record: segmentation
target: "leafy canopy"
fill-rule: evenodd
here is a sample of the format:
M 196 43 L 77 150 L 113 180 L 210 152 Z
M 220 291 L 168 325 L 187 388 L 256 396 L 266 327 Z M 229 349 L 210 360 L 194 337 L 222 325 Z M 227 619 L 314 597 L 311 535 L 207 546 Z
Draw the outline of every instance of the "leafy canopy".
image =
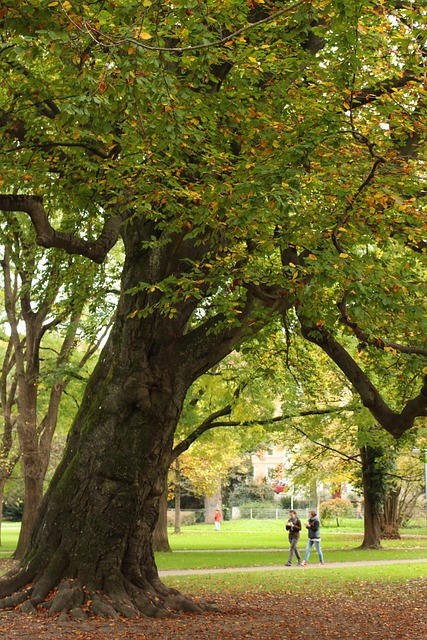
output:
M 21 0 L 0 10 L 6 33 L 1 50 L 2 204 L 12 208 L 11 193 L 43 196 L 44 212 L 65 211 L 60 227 L 62 248 L 81 252 L 115 217 L 123 225 L 142 229 L 145 255 L 162 257 L 165 266 L 155 278 L 145 277 L 133 289 L 136 315 L 143 317 L 159 312 L 173 319 L 179 316 L 188 300 L 194 304 L 193 324 L 220 311 L 223 323 L 238 324 L 248 295 L 260 302 L 251 319 L 256 330 L 272 312 L 283 313 L 338 364 L 382 423 L 397 436 L 412 425 L 415 417 L 425 414 L 425 388 L 400 424 L 395 418 L 403 397 L 393 399 L 388 413 L 376 391 L 360 371 L 379 367 L 411 385 L 411 396 L 421 388 L 426 355 L 425 280 L 425 141 L 426 116 L 424 23 L 426 10 L 419 3 L 338 0 L 288 3 L 178 0 L 165 3 L 155 1 L 67 2 Z M 351 333 L 361 353 L 339 351 L 343 329 Z M 176 270 L 167 259 L 183 241 L 190 248 Z M 39 233 L 39 242 L 59 242 L 58 236 L 48 239 Z M 78 245 L 68 234 L 79 234 Z

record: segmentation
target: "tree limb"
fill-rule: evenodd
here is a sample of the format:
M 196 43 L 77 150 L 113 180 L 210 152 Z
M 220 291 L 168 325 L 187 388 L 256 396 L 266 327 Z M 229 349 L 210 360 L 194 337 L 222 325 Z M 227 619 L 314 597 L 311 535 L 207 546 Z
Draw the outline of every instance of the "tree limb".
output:
M 205 420 L 184 440 L 175 447 L 172 452 L 171 461 L 172 462 L 185 451 L 204 433 L 214 428 L 227 427 L 247 427 L 268 425 L 285 421 L 293 418 L 317 415 L 327 415 L 337 412 L 347 411 L 349 407 L 336 407 L 321 409 L 314 409 L 304 410 L 295 414 L 284 414 L 267 419 L 262 420 L 240 421 L 215 421 L 220 417 L 231 414 L 232 406 L 227 404 L 225 407 L 213 413 Z M 320 445 L 328 448 L 326 445 Z
M 137 47 L 150 51 L 180 53 L 207 49 L 221 46 L 240 36 L 247 31 L 259 26 L 273 21 L 285 14 L 305 4 L 306 0 L 299 0 L 280 10 L 279 10 L 260 20 L 252 22 L 220 39 L 207 43 L 182 47 L 166 47 L 149 45 L 136 38 L 124 38 L 116 39 L 102 32 L 91 23 L 85 21 L 81 24 L 76 23 L 68 13 L 63 4 L 62 8 L 70 21 L 77 29 L 83 33 L 87 33 L 96 43 L 103 46 L 114 47 L 128 43 L 130 43 Z M 102 41 L 98 40 L 102 37 Z
M 427 356 L 427 349 L 420 347 L 403 345 L 393 342 L 385 342 L 381 339 L 377 338 L 370 338 L 361 328 L 356 322 L 352 321 L 347 312 L 346 294 L 338 304 L 338 306 L 340 313 L 340 322 L 341 322 L 352 330 L 355 336 L 363 343 L 376 348 L 383 350 L 388 347 L 388 348 L 393 349 L 402 353 L 422 355 L 423 356 Z
M 303 430 L 301 428 L 291 424 L 291 428 L 299 432 L 300 433 L 314 444 L 322 448 L 330 451 L 337 454 L 342 457 L 349 461 L 354 462 L 361 464 L 360 456 L 356 455 L 352 456 L 346 454 L 339 450 L 329 446 L 316 440 L 312 438 Z
M 302 333 L 306 339 L 320 347 L 337 365 L 353 385 L 360 396 L 364 405 L 371 413 L 382 427 L 397 439 L 414 426 L 415 418 L 427 416 L 427 376 L 424 376 L 423 385 L 418 396 L 406 402 L 400 413 L 393 411 L 386 403 L 378 390 L 352 357 L 324 327 L 314 327 L 300 317 Z
M 177 445 L 173 450 L 171 456 L 171 463 L 177 459 L 179 455 L 186 451 L 201 435 L 210 429 L 219 426 L 215 422 L 216 419 L 230 414 L 233 407 L 229 404 L 213 413 L 205 420 L 186 438 Z
M 96 241 L 86 241 L 72 234 L 56 231 L 51 225 L 43 205 L 43 200 L 40 196 L 20 195 L 12 195 L 0 194 L 0 209 L 6 211 L 19 211 L 27 213 L 30 217 L 36 231 L 38 245 L 47 248 L 53 247 L 63 249 L 70 254 L 77 254 L 88 258 L 97 263 L 102 263 L 110 250 L 116 243 L 119 237 L 121 225 L 125 217 L 123 214 L 116 214 L 106 220 L 102 232 Z

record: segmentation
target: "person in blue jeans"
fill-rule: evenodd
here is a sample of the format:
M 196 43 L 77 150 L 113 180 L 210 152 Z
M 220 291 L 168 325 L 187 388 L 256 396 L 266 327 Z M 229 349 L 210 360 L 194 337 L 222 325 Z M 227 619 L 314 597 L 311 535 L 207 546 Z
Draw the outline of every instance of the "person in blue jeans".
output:
M 308 530 L 308 540 L 304 560 L 301 566 L 307 566 L 308 561 L 313 544 L 314 544 L 319 558 L 319 565 L 322 566 L 324 565 L 323 555 L 320 544 L 321 539 L 320 536 L 320 523 L 316 511 L 311 510 L 310 513 L 310 517 L 308 521 L 305 526 Z

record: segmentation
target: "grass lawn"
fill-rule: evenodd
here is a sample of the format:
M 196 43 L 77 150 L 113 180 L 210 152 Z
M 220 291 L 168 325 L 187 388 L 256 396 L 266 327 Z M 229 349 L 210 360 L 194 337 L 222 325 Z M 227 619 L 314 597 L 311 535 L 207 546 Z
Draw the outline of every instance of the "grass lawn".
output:
M 2 522 L 1 531 L 0 557 L 9 557 L 14 551 L 16 547 L 20 530 L 20 522 Z
M 415 587 L 417 583 L 425 584 L 427 579 L 427 568 L 425 564 L 415 564 L 407 565 L 368 566 L 330 569 L 324 568 L 318 568 L 314 570 L 301 568 L 279 570 L 269 573 L 268 571 L 256 572 L 212 574 L 180 576 L 168 576 L 161 578 L 167 585 L 187 594 L 216 593 L 220 592 L 237 593 L 256 592 L 271 593 L 275 592 L 306 595 L 310 593 L 321 593 L 324 599 L 333 594 L 348 595 L 356 597 L 363 595 L 367 586 L 370 592 L 377 587 L 383 598 L 387 598 L 387 584 L 392 590 L 398 583 L 411 584 Z
M 180 534 L 169 533 L 169 541 L 172 548 L 176 553 L 156 553 L 156 561 L 160 570 L 258 566 L 284 564 L 288 554 L 288 541 L 283 522 L 274 520 L 241 520 L 222 523 L 220 532 L 216 532 L 211 525 L 200 524 L 183 528 Z M 427 558 L 427 538 L 426 531 L 422 529 L 402 530 L 402 540 L 383 540 L 381 550 L 358 550 L 363 538 L 363 524 L 359 521 L 351 521 L 342 527 L 322 525 L 322 546 L 326 562 L 351 562 L 367 560 L 386 560 Z M 303 530 L 299 546 L 301 552 L 305 549 L 307 535 Z M 313 548 L 310 559 L 314 562 L 317 556 Z
M 277 565 L 284 565 L 288 554 L 288 542 L 283 521 L 269 520 L 241 520 L 222 523 L 220 532 L 216 532 L 212 525 L 201 524 L 184 527 L 179 535 L 169 531 L 170 544 L 175 553 L 156 553 L 156 560 L 159 570 L 166 570 L 253 567 Z M 354 521 L 344 522 L 342 527 L 322 525 L 322 546 L 326 563 L 371 560 L 420 559 L 427 558 L 427 537 L 425 529 L 404 530 L 402 540 L 382 541 L 382 550 L 357 550 L 363 539 L 362 522 Z M 0 557 L 9 557 L 15 548 L 19 532 L 19 523 L 4 522 L 2 526 L 2 545 L 0 549 Z M 302 554 L 305 547 L 307 536 L 303 530 L 299 547 Z M 313 547 L 310 559 L 314 564 L 317 560 L 317 555 Z M 424 571 L 427 576 L 427 565 L 420 565 Z M 259 580 L 259 575 L 253 579 Z

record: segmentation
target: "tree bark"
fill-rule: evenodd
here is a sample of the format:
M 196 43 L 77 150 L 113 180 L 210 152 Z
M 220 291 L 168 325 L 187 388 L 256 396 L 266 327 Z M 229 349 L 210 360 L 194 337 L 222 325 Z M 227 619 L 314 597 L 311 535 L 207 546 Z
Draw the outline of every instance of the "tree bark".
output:
M 181 531 L 181 479 L 179 459 L 178 458 L 175 462 L 174 476 L 175 474 L 174 488 L 175 498 L 174 502 L 175 506 L 174 511 L 174 533 L 178 535 Z
M 122 279 L 122 292 L 138 289 L 135 295 L 123 293 L 119 302 L 115 323 L 87 386 L 82 403 L 70 433 L 64 454 L 41 506 L 27 552 L 18 568 L 0 581 L 1 607 L 15 606 L 22 602 L 24 611 L 31 612 L 43 606 L 51 612 L 73 612 L 80 616 L 87 614 L 112 616 L 165 615 L 169 609 L 201 610 L 199 606 L 162 584 L 159 578 L 153 551 L 153 533 L 158 517 L 160 500 L 166 488 L 174 435 L 187 389 L 194 380 L 230 352 L 236 341 L 240 340 L 251 317 L 252 303 L 250 297 L 240 315 L 242 323 L 214 332 L 208 330 L 217 324 L 218 318 L 210 318 L 192 331 L 188 331 L 188 319 L 198 302 L 183 302 L 178 315 L 169 315 L 154 311 L 140 318 L 137 310 L 154 306 L 157 294 L 140 290 L 139 283 L 160 280 L 166 266 L 175 267 L 169 246 L 164 250 L 168 257 L 147 255 L 135 227 L 128 225 L 125 238 L 127 253 Z
M 1 477 L 0 478 L 0 547 L 2 544 L 2 531 L 3 511 L 3 506 L 4 492 L 6 481 L 6 480 Z
M 380 520 L 381 536 L 384 539 L 400 539 L 401 537 L 399 531 L 400 520 L 399 507 L 399 491 L 391 488 L 387 493 L 384 503 Z
M 364 446 L 360 448 L 362 464 L 362 471 L 364 502 L 364 537 L 360 549 L 381 549 L 381 537 L 380 514 L 384 498 L 384 493 L 383 478 L 381 472 L 376 464 L 376 459 L 382 455 L 382 451 L 369 446 Z
M 169 544 L 167 526 L 167 519 L 168 503 L 167 499 L 168 495 L 168 488 L 166 488 L 159 500 L 159 514 L 157 523 L 153 533 L 153 549 L 156 553 L 157 551 L 166 552 L 171 552 L 172 550 Z

